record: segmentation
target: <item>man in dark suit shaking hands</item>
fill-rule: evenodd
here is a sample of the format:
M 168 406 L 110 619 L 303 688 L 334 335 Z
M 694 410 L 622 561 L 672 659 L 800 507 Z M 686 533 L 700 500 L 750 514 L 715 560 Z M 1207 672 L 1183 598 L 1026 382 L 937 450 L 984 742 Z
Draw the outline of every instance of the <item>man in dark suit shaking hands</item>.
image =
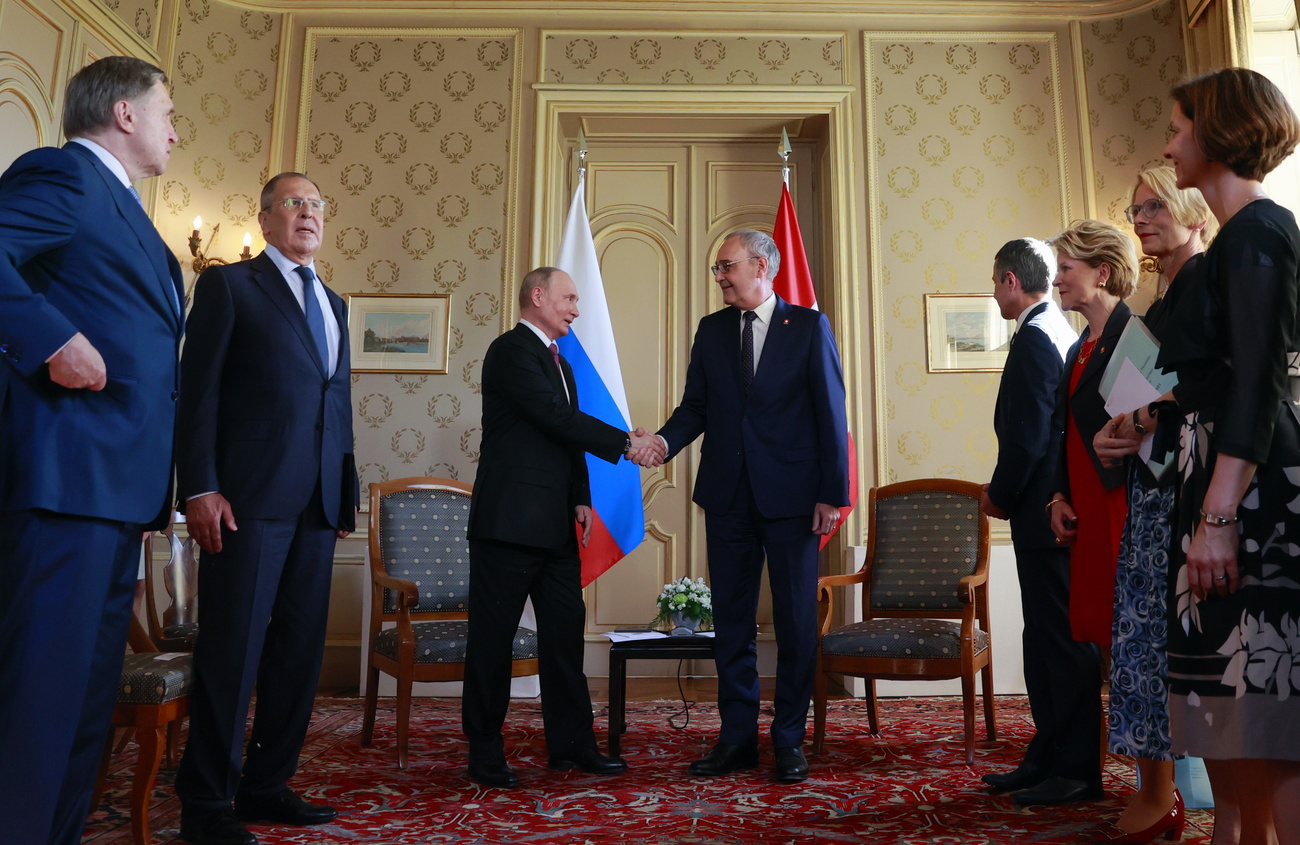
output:
M 0 815 L 3 841 L 15 845 L 68 845 L 79 842 L 114 705 L 130 616 L 143 530 L 163 527 L 170 513 L 170 479 L 182 316 L 180 267 L 156 231 L 130 182 L 163 174 L 177 136 L 172 127 L 172 105 L 161 70 L 136 58 L 109 56 L 83 68 L 69 83 L 62 122 L 68 145 L 27 152 L 0 179 L 0 528 Z
M 701 320 L 694 340 L 682 402 L 659 432 L 670 459 L 703 433 L 704 439 L 693 500 L 705 510 L 722 731 L 710 755 L 690 765 L 693 776 L 716 776 L 756 766 L 759 699 L 755 623 L 764 558 L 768 565 L 778 649 L 774 719 L 771 726 L 777 781 L 793 783 L 807 778 L 809 768 L 801 750 L 816 661 L 816 587 L 820 535 L 834 531 L 840 507 L 848 504 L 847 431 L 844 384 L 838 352 L 826 316 L 816 311 L 787 303 L 772 291 L 781 256 L 769 235 L 741 229 L 724 240 L 712 270 L 727 307 Z
M 994 295 L 1004 319 L 1018 321 L 1003 372 L 995 408 L 994 428 L 999 444 L 998 460 L 990 483 L 985 486 L 981 507 L 989 516 L 1010 521 L 1023 613 L 1024 678 L 1036 731 L 1019 766 L 1012 771 L 986 774 L 982 779 L 997 790 L 1020 790 L 1035 787 L 1054 775 L 1075 778 L 1098 765 L 1098 670 L 1094 646 L 1072 640 L 1068 614 L 1069 550 L 1057 545 L 1045 507 L 1051 494 L 1062 433 L 1053 428 L 1052 420 L 1058 386 L 1067 371 L 1063 362 L 1077 335 L 1048 293 L 1057 262 L 1049 245 L 1027 237 L 1007 242 L 996 255 L 993 268 Z
M 581 592 L 578 543 L 588 544 L 593 520 L 585 452 L 614 463 L 633 450 L 659 451 L 658 440 L 640 429 L 629 434 L 579 411 L 574 374 L 555 344 L 579 315 L 577 290 L 571 277 L 561 270 L 544 266 L 526 274 L 519 291 L 520 323 L 491 343 L 484 359 L 482 375 L 482 438 L 469 524 L 471 567 L 468 640 L 464 681 L 463 726 L 469 745 L 469 776 L 486 785 L 505 788 L 518 786 L 518 777 L 506 763 L 501 730 L 508 707 L 512 642 L 526 600 L 531 596 L 538 624 L 540 682 L 544 727 L 551 769 L 578 767 L 593 774 L 615 774 L 626 769 L 626 763 L 597 752 L 589 690 L 583 668 L 585 610 Z
M 262 189 L 260 219 L 266 251 L 247 262 L 210 268 L 197 281 L 182 363 L 183 384 L 178 423 L 177 482 L 190 533 L 203 549 L 199 575 L 200 611 L 188 744 L 175 782 L 183 807 L 181 837 L 196 845 L 252 845 L 256 841 L 243 822 L 318 825 L 336 817 L 334 808 L 308 803 L 289 788 L 310 718 L 322 660 L 335 542 L 354 529 L 358 490 L 354 463 L 347 322 L 342 300 L 317 279 L 313 259 L 321 244 L 326 206 L 316 185 L 301 173 L 281 173 Z M 258 704 L 242 772 L 239 763 L 250 696 L 256 684 Z

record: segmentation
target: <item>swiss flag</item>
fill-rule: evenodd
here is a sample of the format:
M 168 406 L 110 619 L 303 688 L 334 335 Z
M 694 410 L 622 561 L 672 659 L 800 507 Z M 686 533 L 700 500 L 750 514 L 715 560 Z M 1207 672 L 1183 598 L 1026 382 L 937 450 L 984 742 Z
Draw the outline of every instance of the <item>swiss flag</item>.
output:
M 781 254 L 781 260 L 779 270 L 774 280 L 774 291 L 789 303 L 814 309 L 818 308 L 810 271 L 797 218 L 787 186 L 783 184 L 781 198 L 774 227 L 773 238 Z M 842 526 L 858 500 L 858 477 L 855 445 L 851 432 L 846 432 L 849 464 L 849 505 L 840 509 L 840 519 L 832 533 L 822 536 L 820 548 L 824 548 L 837 530 Z

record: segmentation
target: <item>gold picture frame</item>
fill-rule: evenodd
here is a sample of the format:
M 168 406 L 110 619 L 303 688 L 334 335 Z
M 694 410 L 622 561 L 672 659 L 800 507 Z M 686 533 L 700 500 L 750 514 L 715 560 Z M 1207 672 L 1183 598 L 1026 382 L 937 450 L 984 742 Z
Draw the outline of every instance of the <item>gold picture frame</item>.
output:
M 349 294 L 347 298 L 349 337 L 352 372 L 373 373 L 422 373 L 445 374 L 448 368 L 449 352 L 450 294 Z
M 991 293 L 973 294 L 924 294 L 927 347 L 927 370 L 932 373 L 953 372 L 1000 372 L 1004 366 L 1015 321 L 1002 319 L 999 306 Z

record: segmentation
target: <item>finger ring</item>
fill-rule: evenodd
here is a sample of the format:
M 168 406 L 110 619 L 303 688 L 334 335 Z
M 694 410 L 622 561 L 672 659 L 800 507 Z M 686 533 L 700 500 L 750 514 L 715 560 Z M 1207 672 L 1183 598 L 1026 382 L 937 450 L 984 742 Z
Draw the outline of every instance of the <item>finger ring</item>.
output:
M 1222 574 L 1215 577 L 1215 580 L 1219 581 L 1223 581 L 1227 580 L 1226 574 Z
M 1055 540 L 1056 544 L 1060 545 L 1064 544 L 1064 540 L 1062 538 L 1058 537 Z

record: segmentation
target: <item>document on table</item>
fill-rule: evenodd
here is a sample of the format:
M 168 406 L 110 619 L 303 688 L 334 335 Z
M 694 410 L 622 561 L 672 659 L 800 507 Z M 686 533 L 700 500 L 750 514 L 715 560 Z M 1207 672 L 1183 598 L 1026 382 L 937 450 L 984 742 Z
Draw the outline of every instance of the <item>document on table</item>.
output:
M 1176 373 L 1167 373 L 1157 366 L 1159 343 L 1139 318 L 1130 319 L 1121 335 L 1101 381 L 1100 391 L 1104 399 L 1107 412 L 1113 417 L 1150 404 L 1172 389 L 1177 383 Z M 1148 434 L 1141 442 L 1138 455 L 1159 478 L 1174 459 L 1173 453 L 1167 455 L 1164 461 L 1158 464 L 1151 462 L 1152 435 Z
M 605 636 L 613 642 L 623 642 L 639 640 L 657 639 L 666 638 L 668 635 L 662 632 L 645 629 L 647 630 L 629 631 L 619 631 L 605 632 Z

